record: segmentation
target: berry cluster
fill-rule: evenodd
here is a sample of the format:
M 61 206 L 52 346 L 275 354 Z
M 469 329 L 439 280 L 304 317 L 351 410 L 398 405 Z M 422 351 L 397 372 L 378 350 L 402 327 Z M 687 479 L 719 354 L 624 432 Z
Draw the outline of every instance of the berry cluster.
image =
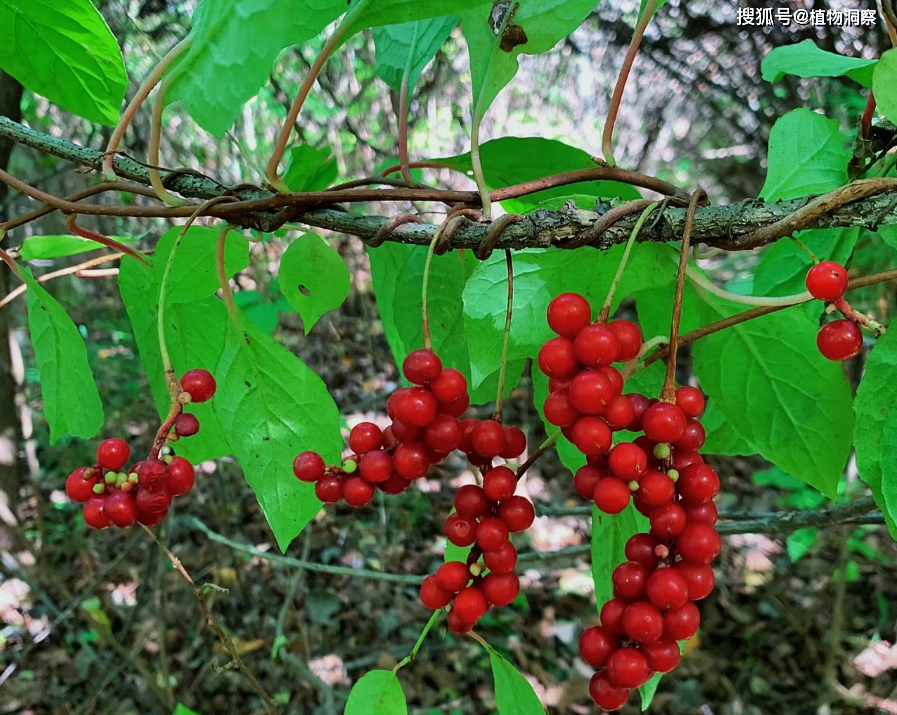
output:
M 817 336 L 817 346 L 822 355 L 833 361 L 844 361 L 854 357 L 860 353 L 863 339 L 860 327 L 856 319 L 856 312 L 848 305 L 843 297 L 849 281 L 845 267 L 833 261 L 823 261 L 810 268 L 805 279 L 807 289 L 814 298 L 831 303 L 846 316 L 823 325 Z
M 111 526 L 126 528 L 138 523 L 148 526 L 158 525 L 166 515 L 174 497 L 184 495 L 193 488 L 195 481 L 195 469 L 187 459 L 173 455 L 169 442 L 194 435 L 199 431 L 199 420 L 193 415 L 180 411 L 170 422 L 171 431 L 162 435 L 162 444 L 155 445 L 148 458 L 124 469 L 131 456 L 131 449 L 125 440 L 118 438 L 107 439 L 98 445 L 96 465 L 78 468 L 67 477 L 65 488 L 67 495 L 75 502 L 83 503 L 83 519 L 88 526 L 97 529 L 105 529 Z M 203 403 L 214 395 L 217 386 L 213 377 L 207 370 L 196 369 L 185 372 L 180 381 L 181 393 L 179 406 L 188 402 Z

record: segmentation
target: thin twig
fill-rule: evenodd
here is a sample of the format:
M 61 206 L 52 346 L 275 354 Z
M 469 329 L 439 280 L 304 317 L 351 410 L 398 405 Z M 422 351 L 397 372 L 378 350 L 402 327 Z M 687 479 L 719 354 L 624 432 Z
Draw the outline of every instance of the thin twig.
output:
M 513 308 L 513 297 L 514 293 L 513 282 L 513 263 L 511 251 L 506 250 L 507 284 L 507 297 L 506 318 L 503 335 L 501 364 L 499 376 L 495 409 L 492 419 L 500 424 L 503 420 L 503 404 L 507 367 Z

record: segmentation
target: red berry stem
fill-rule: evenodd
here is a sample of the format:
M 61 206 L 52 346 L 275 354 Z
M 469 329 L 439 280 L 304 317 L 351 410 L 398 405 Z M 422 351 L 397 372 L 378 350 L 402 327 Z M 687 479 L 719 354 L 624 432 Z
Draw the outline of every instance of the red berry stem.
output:
M 516 470 L 516 476 L 518 481 L 539 458 L 555 444 L 562 435 L 562 430 L 559 429 L 553 433 L 534 450 L 523 464 Z
M 506 249 L 507 282 L 508 286 L 507 293 L 507 299 L 506 318 L 503 335 L 502 353 L 500 370 L 495 407 L 492 419 L 501 425 L 503 419 L 503 395 L 505 387 L 513 306 L 513 264 L 511 251 Z
M 865 314 L 853 308 L 845 298 L 841 297 L 831 302 L 836 308 L 846 318 L 869 329 L 875 333 L 876 337 L 881 337 L 886 331 L 885 327 Z

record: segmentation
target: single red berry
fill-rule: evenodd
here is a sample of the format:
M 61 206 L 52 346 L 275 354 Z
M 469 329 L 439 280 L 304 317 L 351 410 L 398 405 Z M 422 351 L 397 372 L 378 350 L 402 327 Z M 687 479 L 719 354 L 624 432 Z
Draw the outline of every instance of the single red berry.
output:
M 402 370 L 404 375 L 411 383 L 419 385 L 429 385 L 437 379 L 442 371 L 442 364 L 440 359 L 432 350 L 424 349 L 417 349 L 408 354 L 403 363 Z
M 636 688 L 641 686 L 653 675 L 643 654 L 633 648 L 621 648 L 613 653 L 608 659 L 607 668 L 607 673 L 610 683 L 614 686 L 620 688 Z
M 685 504 L 701 504 L 711 501 L 720 491 L 720 481 L 719 477 L 713 468 L 705 464 L 694 464 L 680 471 L 680 475 L 677 486 L 680 497 Z
M 696 563 L 682 561 L 675 564 L 674 570 L 682 575 L 685 579 L 688 585 L 688 596 L 691 601 L 695 601 L 704 599 L 712 592 L 715 582 L 714 572 L 710 566 Z
M 633 494 L 633 505 L 639 513 L 644 516 L 649 517 L 655 508 L 647 504 L 639 498 L 638 498 L 637 494 Z
M 175 433 L 180 437 L 189 437 L 197 434 L 200 428 L 200 424 L 198 419 L 194 414 L 182 413 L 176 418 L 175 425 Z
M 648 458 L 646 452 L 635 443 L 623 442 L 613 446 L 608 455 L 608 467 L 615 476 L 625 481 L 638 480 L 648 467 Z
M 448 453 L 457 449 L 461 441 L 461 429 L 456 419 L 447 415 L 440 414 L 423 430 L 423 439 L 426 446 L 431 450 L 442 453 Z
M 606 476 L 602 470 L 588 465 L 585 465 L 577 470 L 574 477 L 574 486 L 578 494 L 585 499 L 592 500 L 594 496 L 594 491 L 599 480 Z
M 614 391 L 612 383 L 603 375 L 597 371 L 587 370 L 576 375 L 571 382 L 569 389 L 569 395 L 570 401 L 574 408 L 583 414 L 592 415 L 598 415 L 604 412 L 608 403 L 614 398 Z
M 84 475 L 88 474 L 89 468 L 83 467 L 73 471 L 68 477 L 65 484 L 65 490 L 70 499 L 75 502 L 82 503 L 95 496 L 93 488 L 97 481 L 96 475 L 91 471 L 92 476 L 86 479 Z
M 437 570 L 435 575 L 437 583 L 440 588 L 453 594 L 456 593 L 468 585 L 471 577 L 470 571 L 468 565 L 461 561 L 450 561 L 441 565 Z
M 613 592 L 615 597 L 630 602 L 643 599 L 648 572 L 644 565 L 637 562 L 624 562 L 616 567 L 612 574 Z
M 564 378 L 572 378 L 580 369 L 574 350 L 574 344 L 567 338 L 559 337 L 550 339 L 540 348 L 537 359 L 540 370 L 549 377 Z
M 368 505 L 373 499 L 375 492 L 375 487 L 373 483 L 359 476 L 349 476 L 344 479 L 342 484 L 343 498 L 350 506 L 358 508 Z
M 162 522 L 167 514 L 167 510 L 159 512 L 141 512 L 138 508 L 137 515 L 137 523 L 150 527 L 155 526 Z
M 473 430 L 471 436 L 471 442 L 474 452 L 488 459 L 494 458 L 499 455 L 506 445 L 505 433 L 501 424 L 492 420 L 485 420 L 477 425 Z
M 472 519 L 467 519 L 457 512 L 448 516 L 445 522 L 444 531 L 446 537 L 454 546 L 464 547 L 472 545 L 476 538 L 477 523 Z
M 862 334 L 858 324 L 846 319 L 842 319 L 825 324 L 820 330 L 817 336 L 817 346 L 822 355 L 830 360 L 837 361 L 844 361 L 857 356 L 862 348 Z
M 437 402 L 429 390 L 421 387 L 413 387 L 408 390 L 396 405 L 396 419 L 410 427 L 422 428 L 430 424 L 437 415 Z
M 689 599 L 688 583 L 685 577 L 673 568 L 662 568 L 649 575 L 646 584 L 646 596 L 649 602 L 658 609 L 665 611 L 671 609 L 675 610 L 683 607 Z
M 460 421 L 459 424 L 461 431 L 461 438 L 459 448 L 462 452 L 469 453 L 473 452 L 472 437 L 473 430 L 480 422 L 474 418 L 467 418 Z
M 216 392 L 216 382 L 211 373 L 203 369 L 195 369 L 185 372 L 180 381 L 181 389 L 190 396 L 191 402 L 198 403 L 202 403 L 208 401 Z
M 443 608 L 451 602 L 453 593 L 440 587 L 437 575 L 428 575 L 421 584 L 420 593 L 420 599 L 423 605 L 432 610 L 438 610 Z
M 590 324 L 581 330 L 576 337 L 574 344 L 575 357 L 579 362 L 588 367 L 598 367 L 615 362 L 618 358 L 620 346 L 619 341 L 614 331 L 608 326 L 604 324 Z
M 362 455 L 375 450 L 380 449 L 383 443 L 383 434 L 381 429 L 375 424 L 371 422 L 361 422 L 353 427 L 350 432 L 348 441 L 349 447 L 355 454 Z
M 82 515 L 84 521 L 89 527 L 102 530 L 108 528 L 112 523 L 111 519 L 105 508 L 106 500 L 106 496 L 98 496 L 94 495 L 84 503 Z
M 643 475 L 639 481 L 639 487 L 636 493 L 642 501 L 650 506 L 655 507 L 661 506 L 672 501 L 676 492 L 676 487 L 673 482 L 667 474 L 654 470 L 650 470 Z
M 342 498 L 342 481 L 335 475 L 326 475 L 315 483 L 315 493 L 318 499 L 324 503 L 330 504 L 339 502 Z
M 299 480 L 307 482 L 314 482 L 321 478 L 324 474 L 326 465 L 320 455 L 312 451 L 304 451 L 297 455 L 293 462 L 293 470 L 294 474 Z
M 516 533 L 527 530 L 532 524 L 535 518 L 535 511 L 533 505 L 529 500 L 522 496 L 513 496 L 498 507 L 497 514 L 498 518 L 501 519 L 512 533 Z
M 487 472 L 483 478 L 483 490 L 488 498 L 494 502 L 501 502 L 510 499 L 513 495 L 516 489 L 517 481 L 515 472 L 504 466 L 500 466 L 494 468 Z
M 587 299 L 576 293 L 569 292 L 558 295 L 549 303 L 547 311 L 547 318 L 549 326 L 554 332 L 561 336 L 572 339 L 584 328 L 588 325 L 591 319 L 591 307 Z
M 450 630 L 460 634 L 464 634 L 469 632 L 473 629 L 475 624 L 470 622 L 464 621 L 456 612 L 454 608 L 448 612 L 447 624 Z
M 688 418 L 697 418 L 702 414 L 705 408 L 705 400 L 703 394 L 696 388 L 689 386 L 681 386 L 676 391 L 676 404 Z
M 718 556 L 721 548 L 721 539 L 718 533 L 712 526 L 704 524 L 688 524 L 677 538 L 677 551 L 684 561 L 702 564 L 708 564 Z
M 630 690 L 623 688 L 618 688 L 611 684 L 606 672 L 600 671 L 593 674 L 589 683 L 589 692 L 590 696 L 595 703 L 601 710 L 610 712 L 618 710 L 624 707 L 628 701 Z
M 650 406 L 644 414 L 642 420 L 642 425 L 645 435 L 651 440 L 658 443 L 671 443 L 680 438 L 686 426 L 687 420 L 681 409 L 673 404 L 662 402 Z
M 566 388 L 549 394 L 546 398 L 543 404 L 543 411 L 546 421 L 556 426 L 563 427 L 572 425 L 582 416 L 573 406 L 569 397 L 569 392 Z
M 699 524 L 714 525 L 718 519 L 718 511 L 716 505 L 712 502 L 707 502 L 700 504 L 683 504 L 683 508 L 685 512 L 688 524 Z
M 168 489 L 173 496 L 180 496 L 187 493 L 193 488 L 195 481 L 195 470 L 193 465 L 186 458 L 175 456 L 169 465 Z
M 142 490 L 149 492 L 163 491 L 167 493 L 168 489 L 168 466 L 160 460 L 156 459 L 153 459 L 144 461 L 132 468 L 132 472 L 136 471 L 138 475 L 139 485 Z M 145 509 L 145 511 L 159 511 L 162 509 Z
M 498 607 L 506 606 L 513 602 L 519 594 L 520 590 L 520 584 L 519 579 L 514 573 L 490 573 L 484 578 L 480 587 L 484 596 L 489 604 Z
M 599 616 L 601 624 L 610 635 L 617 638 L 623 637 L 624 633 L 622 623 L 622 617 L 624 612 L 629 605 L 627 601 L 619 598 L 613 598 L 605 603 L 600 610 Z
M 460 418 L 466 411 L 470 405 L 470 399 L 469 395 L 465 393 L 460 397 L 449 402 L 439 403 L 439 408 L 441 412 L 455 418 Z
M 135 499 L 136 507 L 139 512 L 150 513 L 158 513 L 167 511 L 171 505 L 172 501 L 172 496 L 167 488 L 154 491 L 150 491 L 144 488 L 138 488 L 136 492 Z
M 601 366 L 594 371 L 606 378 L 610 383 L 612 387 L 614 396 L 620 395 L 624 386 L 624 381 L 622 375 L 618 369 L 612 366 Z
M 394 419 L 391 426 L 393 437 L 400 442 L 416 442 L 421 439 L 422 431 L 419 427 L 410 426 L 397 419 Z
M 492 506 L 484 491 L 479 485 L 469 484 L 459 488 L 455 495 L 453 503 L 455 509 L 458 514 L 467 519 L 478 519 L 486 514 Z
M 666 673 L 675 669 L 681 658 L 680 648 L 676 641 L 665 640 L 652 643 L 642 644 L 639 649 L 645 657 L 649 668 L 653 671 L 661 673 Z
M 677 449 L 687 451 L 696 451 L 703 446 L 706 438 L 706 433 L 701 423 L 694 419 L 688 419 L 684 430 L 682 434 L 672 445 Z
M 697 452 L 682 451 L 678 449 L 673 449 L 673 463 L 675 468 L 681 472 L 693 464 L 703 464 L 704 462 L 703 457 Z
M 466 622 L 470 623 L 474 623 L 480 619 L 484 614 L 488 605 L 486 599 L 480 589 L 472 586 L 468 586 L 459 592 L 454 600 L 453 611 L 457 611 L 457 617 Z
M 602 626 L 592 626 L 585 629 L 580 636 L 579 643 L 579 652 L 582 659 L 593 668 L 599 669 L 605 667 L 610 654 L 619 648 L 619 641 Z
M 627 429 L 635 418 L 635 413 L 628 395 L 616 395 L 607 405 L 602 416 L 612 430 L 616 431 Z
M 393 460 L 388 453 L 382 450 L 376 450 L 364 454 L 359 461 L 359 476 L 363 479 L 369 482 L 382 482 L 387 480 L 393 473 L 394 469 Z M 399 449 L 406 446 L 403 442 L 396 450 L 397 454 Z M 411 478 L 409 475 L 404 478 Z
M 115 438 L 105 440 L 98 445 L 97 452 L 97 461 L 104 469 L 116 471 L 122 468 L 127 462 L 130 456 L 130 447 L 124 440 Z
M 628 484 L 615 477 L 606 477 L 598 481 L 593 492 L 593 500 L 598 509 L 607 514 L 620 514 L 630 503 L 631 491 Z
M 487 568 L 494 573 L 509 573 L 513 571 L 516 565 L 518 556 L 517 551 L 512 542 L 508 541 L 496 550 L 483 553 L 483 560 Z
M 644 600 L 630 604 L 624 612 L 622 620 L 624 632 L 628 639 L 641 643 L 649 643 L 659 641 L 663 633 L 663 616 L 657 608 Z
M 660 543 L 658 539 L 650 534 L 644 533 L 635 533 L 627 540 L 624 550 L 625 556 L 627 560 L 637 562 L 643 565 L 650 571 L 656 567 L 659 561 L 658 557 L 655 550 Z
M 549 394 L 563 389 L 568 389 L 573 379 L 550 377 L 548 381 L 548 386 Z
M 389 495 L 397 495 L 407 490 L 412 483 L 412 480 L 406 479 L 394 473 L 389 479 L 383 482 L 376 483 L 377 488 Z
M 681 505 L 676 502 L 671 502 L 658 507 L 653 507 L 649 515 L 651 533 L 663 539 L 674 538 L 680 535 L 686 527 L 686 518 L 685 513 Z
M 814 298 L 824 301 L 833 301 L 842 297 L 847 289 L 849 280 L 846 268 L 835 261 L 823 261 L 810 268 L 805 279 L 807 289 Z
M 613 439 L 612 431 L 605 421 L 599 417 L 583 416 L 576 421 L 572 430 L 572 442 L 580 452 L 588 456 L 600 456 L 606 453 L 611 447 Z
M 619 343 L 619 350 L 617 358 L 618 362 L 628 362 L 636 357 L 641 349 L 643 342 L 642 334 L 640 328 L 633 322 L 626 320 L 615 320 L 609 323 L 609 327 L 614 331 Z
M 480 549 L 485 552 L 497 550 L 503 546 L 509 539 L 509 530 L 503 521 L 495 517 L 486 517 L 480 521 L 476 528 L 476 542 Z
M 693 602 L 689 601 L 681 609 L 669 611 L 664 615 L 664 632 L 663 636 L 664 640 L 670 640 L 679 641 L 688 639 L 695 635 L 700 624 L 700 614 L 697 608 Z
M 520 457 L 525 450 L 527 445 L 527 441 L 525 433 L 518 427 L 514 426 L 504 426 L 505 440 L 505 447 L 502 451 L 499 456 L 506 460 L 512 460 Z
M 650 400 L 645 396 L 638 393 L 632 393 L 627 395 L 633 408 L 634 416 L 628 428 L 633 431 L 641 431 L 643 417 L 645 413 L 652 404 Z
M 464 375 L 458 370 L 451 368 L 445 368 L 439 375 L 430 386 L 430 390 L 440 405 L 452 403 L 463 398 L 467 395 L 468 384 Z
M 107 498 L 105 504 L 105 512 L 112 523 L 121 528 L 126 528 L 132 526 L 137 520 L 137 510 L 134 496 L 130 493 L 116 492 Z
M 431 464 L 430 454 L 424 444 L 420 442 L 411 442 L 409 443 L 402 443 L 397 446 L 393 453 L 391 462 L 394 472 L 405 479 L 415 479 L 425 476 Z M 364 460 L 368 455 L 362 458 L 362 465 Z M 384 481 L 384 479 L 379 479 L 378 481 Z

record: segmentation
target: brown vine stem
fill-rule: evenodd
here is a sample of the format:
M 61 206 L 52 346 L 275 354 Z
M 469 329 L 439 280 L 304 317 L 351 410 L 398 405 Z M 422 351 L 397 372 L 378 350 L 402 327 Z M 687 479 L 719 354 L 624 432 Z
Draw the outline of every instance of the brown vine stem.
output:
M 409 81 L 415 52 L 417 44 L 420 24 L 415 22 L 413 34 L 401 82 L 399 95 L 398 124 L 399 133 L 398 142 L 401 169 L 404 180 L 410 186 L 416 185 L 410 173 L 409 162 L 408 133 L 408 105 Z
M 607 322 L 609 317 L 615 293 L 626 267 L 633 246 L 645 222 L 650 215 L 657 207 L 660 203 L 652 202 L 645 207 L 634 226 L 627 242 L 616 273 L 608 292 L 607 296 L 595 321 L 599 323 Z
M 864 139 L 869 139 L 871 130 L 871 123 L 875 113 L 876 101 L 873 92 L 870 90 L 865 109 L 860 124 L 860 136 Z
M 139 108 L 170 66 L 192 43 L 194 37 L 188 36 L 176 44 L 161 60 L 141 84 L 136 94 L 127 106 L 112 134 L 106 148 L 103 169 L 104 176 L 109 181 L 115 180 L 117 175 L 114 169 L 114 159 L 126 130 Z
M 227 223 L 220 231 L 218 237 L 216 256 L 216 264 L 218 276 L 223 298 L 232 319 L 237 322 L 238 312 L 233 297 L 226 271 L 225 258 L 226 238 L 232 227 Z
M 4 249 L 0 248 L 0 258 L 20 280 L 24 281 L 24 277 L 19 267 L 11 257 Z
M 608 111 L 608 115 L 603 132 L 602 145 L 602 153 L 607 164 L 611 167 L 616 165 L 613 153 L 613 132 L 617 115 L 628 77 L 641 43 L 646 28 L 654 13 L 657 0 L 649 0 L 645 6 L 640 19 L 635 29 L 631 42 L 624 59 L 614 90 Z
M 427 168 L 441 170 L 449 170 L 467 176 L 467 172 L 447 165 L 437 161 L 417 161 L 408 163 L 408 169 L 422 169 Z M 381 171 L 380 176 L 385 177 L 402 170 L 401 164 L 396 164 L 388 167 Z
M 897 47 L 897 13 L 894 8 L 892 0 L 881 0 L 882 11 L 885 18 L 887 28 L 892 45 L 892 46 Z
M 672 313 L 666 376 L 661 393 L 661 400 L 675 403 L 675 379 L 680 321 L 690 244 L 694 221 L 694 217 L 698 204 L 702 197 L 706 197 L 704 190 L 699 188 L 693 194 L 688 206 L 680 250 L 680 258 Z
M 71 233 L 79 237 L 93 241 L 119 252 L 132 257 L 148 266 L 150 265 L 146 257 L 138 251 L 120 242 L 88 229 L 86 229 L 77 225 L 77 216 L 73 214 L 66 217 L 65 223 Z
M 496 404 L 493 416 L 493 420 L 499 423 L 503 422 L 503 402 L 506 377 L 513 306 L 513 261 L 511 251 L 506 249 L 505 254 L 508 280 L 506 318 L 503 335 L 501 363 L 497 392 Z
M 167 82 L 161 82 L 158 88 L 153 106 L 151 129 L 148 147 L 148 165 L 150 182 L 157 197 L 168 206 L 180 206 L 190 203 L 172 195 L 164 186 L 161 177 L 159 168 L 160 164 L 160 148 L 162 128 L 162 120 L 164 108 L 164 98 L 167 87 Z
M 517 470 L 516 477 L 518 481 L 537 460 L 543 454 L 553 446 L 557 442 L 563 432 L 559 429 L 552 434 L 544 441 L 538 447 Z
M 164 553 L 174 567 L 184 578 L 193 590 L 194 596 L 204 616 L 217 635 L 222 645 L 231 657 L 236 666 L 244 676 L 265 704 L 268 712 L 274 715 L 279 714 L 279 709 L 271 697 L 242 659 L 233 642 L 212 613 L 206 599 L 206 587 L 197 586 L 193 579 L 180 560 L 161 542 L 153 531 L 145 525 L 140 526 Z

